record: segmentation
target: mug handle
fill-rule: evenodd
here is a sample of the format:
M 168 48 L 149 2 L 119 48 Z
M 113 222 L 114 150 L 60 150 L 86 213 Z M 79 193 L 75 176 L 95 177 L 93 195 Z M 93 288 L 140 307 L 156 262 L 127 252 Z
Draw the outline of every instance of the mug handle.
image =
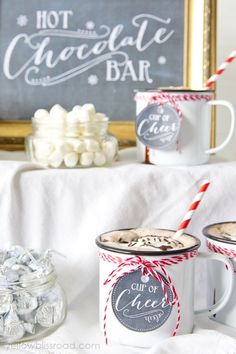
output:
M 231 114 L 231 126 L 228 134 L 226 138 L 223 143 L 218 146 L 214 148 L 209 149 L 204 152 L 207 154 L 213 154 L 221 150 L 229 143 L 232 138 L 234 132 L 235 126 L 235 111 L 234 107 L 230 102 L 223 100 L 214 100 L 206 102 L 208 105 L 213 106 L 219 105 L 224 106 L 228 108 Z
M 219 261 L 223 263 L 227 266 L 228 272 L 228 286 L 223 295 L 216 304 L 212 305 L 209 309 L 198 310 L 193 313 L 198 314 L 206 313 L 210 316 L 214 315 L 225 307 L 231 296 L 233 290 L 235 273 L 234 272 L 234 267 L 232 263 L 227 257 L 220 254 L 203 252 L 200 252 L 199 255 L 200 258 L 207 259 L 215 260 Z

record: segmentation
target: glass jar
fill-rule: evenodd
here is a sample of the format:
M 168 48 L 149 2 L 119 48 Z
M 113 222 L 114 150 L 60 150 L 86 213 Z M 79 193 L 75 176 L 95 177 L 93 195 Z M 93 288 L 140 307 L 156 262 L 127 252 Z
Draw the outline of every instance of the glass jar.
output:
M 108 118 L 101 121 L 77 122 L 70 123 L 56 122 L 39 122 L 33 118 L 32 123 L 33 133 L 26 138 L 26 150 L 28 157 L 32 162 L 36 163 L 45 168 L 63 168 L 92 167 L 109 166 L 116 159 L 118 150 L 118 143 L 116 138 L 112 135 L 108 133 Z
M 57 276 L 54 269 L 50 274 L 40 279 L 36 278 L 29 281 L 9 284 L 5 287 L 0 283 L 0 342 L 1 344 L 18 342 L 30 340 L 49 334 L 57 328 L 64 320 L 66 313 L 66 302 L 64 294 L 61 288 L 57 282 Z

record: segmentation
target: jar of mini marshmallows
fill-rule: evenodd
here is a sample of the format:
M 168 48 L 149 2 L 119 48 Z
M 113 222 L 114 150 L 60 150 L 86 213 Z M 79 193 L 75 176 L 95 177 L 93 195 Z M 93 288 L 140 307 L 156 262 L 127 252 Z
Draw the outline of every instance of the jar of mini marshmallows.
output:
M 105 114 L 96 112 L 94 105 L 90 104 L 86 104 L 82 106 L 75 106 L 71 112 L 67 112 L 64 108 L 57 104 L 49 111 L 42 109 L 37 110 L 32 120 L 32 134 L 26 138 L 26 151 L 28 156 L 31 161 L 38 164 L 43 167 L 60 168 L 92 167 L 109 166 L 114 161 L 117 156 L 118 148 L 118 143 L 116 138 L 108 133 L 109 118 Z
M 51 261 L 51 251 L 49 250 L 43 253 L 39 253 L 32 249 L 26 249 L 20 246 L 12 246 L 10 249 L 0 251 L 0 344 L 13 343 L 35 339 L 49 334 L 60 326 L 65 318 L 66 314 L 66 301 L 64 293 L 57 280 L 57 275 L 54 267 Z

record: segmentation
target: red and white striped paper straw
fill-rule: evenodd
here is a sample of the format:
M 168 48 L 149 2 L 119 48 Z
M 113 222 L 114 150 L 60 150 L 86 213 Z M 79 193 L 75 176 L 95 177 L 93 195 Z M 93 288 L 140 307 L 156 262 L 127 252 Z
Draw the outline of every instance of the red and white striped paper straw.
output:
M 236 50 L 234 50 L 228 57 L 218 68 L 216 72 L 210 77 L 206 83 L 205 87 L 211 87 L 217 80 L 220 75 L 225 71 L 227 67 L 236 57 Z
M 191 220 L 194 213 L 198 207 L 202 198 L 203 198 L 204 194 L 209 186 L 210 182 L 209 180 L 204 180 L 198 192 L 190 206 L 187 212 L 173 237 L 174 239 L 178 239 L 179 237 L 183 235 Z

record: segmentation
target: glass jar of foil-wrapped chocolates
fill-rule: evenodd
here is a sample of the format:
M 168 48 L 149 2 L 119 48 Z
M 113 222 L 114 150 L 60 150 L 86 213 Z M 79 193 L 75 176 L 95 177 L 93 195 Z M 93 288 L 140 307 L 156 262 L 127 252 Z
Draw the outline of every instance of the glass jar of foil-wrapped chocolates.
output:
M 54 267 L 51 261 L 51 252 L 47 251 L 43 254 L 39 254 L 33 250 L 25 249 L 20 246 L 15 246 L 5 251 L 1 251 L 0 255 L 1 259 L 0 272 L 0 344 L 13 343 L 30 340 L 50 334 L 53 331 L 62 323 L 66 315 L 66 302 L 64 293 L 57 281 L 57 275 Z
M 36 163 L 45 168 L 65 168 L 88 167 L 93 167 L 110 166 L 117 156 L 118 146 L 117 139 L 108 133 L 108 129 L 109 119 L 104 114 L 96 113 L 95 109 L 93 105 L 88 104 L 81 107 L 76 105 L 72 111 L 68 113 L 61 106 L 56 105 L 48 112 L 44 110 L 38 110 L 32 120 L 33 133 L 26 138 L 26 150 L 29 158 L 32 162 Z

